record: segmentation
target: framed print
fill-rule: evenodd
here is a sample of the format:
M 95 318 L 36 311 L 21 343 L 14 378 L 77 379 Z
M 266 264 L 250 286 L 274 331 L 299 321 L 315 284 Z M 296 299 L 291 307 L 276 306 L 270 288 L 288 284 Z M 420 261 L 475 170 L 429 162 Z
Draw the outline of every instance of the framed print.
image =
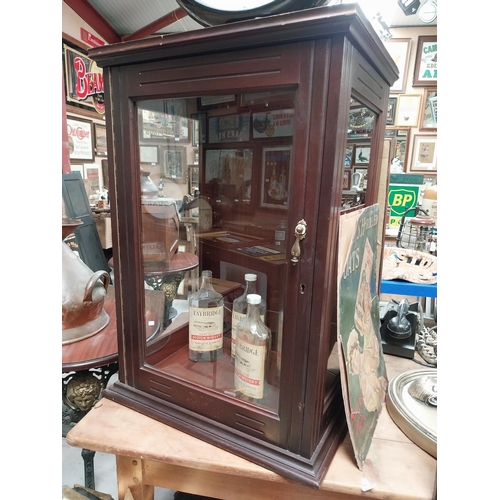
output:
M 421 95 L 403 95 L 399 96 L 398 101 L 396 115 L 396 126 L 417 127 L 418 125 L 420 109 Z
M 166 178 L 182 183 L 187 183 L 187 174 L 186 151 L 184 147 L 169 147 L 167 148 L 162 148 L 163 171 Z
M 355 146 L 353 160 L 352 164 L 355 166 L 368 166 L 370 159 L 370 149 L 371 149 L 370 145 L 359 145 L 359 144 Z
M 344 168 L 350 168 L 352 163 L 352 157 L 354 146 L 352 145 L 347 145 L 346 147 L 344 163 Z
M 275 147 L 263 148 L 263 171 L 261 187 L 261 206 L 264 207 L 286 209 L 288 205 L 289 184 L 291 161 L 291 145 L 284 147 Z
M 437 171 L 437 136 L 423 135 L 415 135 L 414 138 L 412 154 L 412 160 L 410 166 L 410 171 L 422 172 L 423 171 Z
M 386 125 L 392 126 L 395 122 L 395 120 L 396 110 L 398 97 L 390 97 L 388 103 L 388 108 L 386 121 Z
M 169 139 L 187 141 L 189 137 L 188 119 L 184 117 L 145 109 L 140 109 L 140 136 L 142 141 L 152 141 L 165 140 Z
M 294 109 L 284 109 L 280 110 L 275 110 L 252 114 L 252 135 L 254 139 L 259 138 L 289 137 L 293 135 L 294 117 Z
M 375 113 L 365 106 L 351 106 L 349 113 L 348 134 L 348 138 L 363 137 L 368 137 L 372 132 L 376 117 Z
M 159 162 L 158 150 L 158 146 L 148 146 L 140 145 L 140 163 L 158 164 Z
M 209 118 L 208 131 L 208 141 L 210 144 L 219 143 L 242 142 L 246 142 L 250 140 L 250 113 L 245 114 L 229 115 L 211 117 Z
M 413 86 L 418 87 L 427 86 L 425 87 L 437 86 L 437 35 L 431 36 L 419 36 L 416 54 L 413 81 Z
M 107 145 L 106 126 L 101 124 L 94 123 L 95 143 L 95 154 L 98 156 L 107 156 Z
M 206 113 L 191 114 L 192 124 L 192 144 L 194 147 L 198 147 L 200 143 L 202 144 L 206 142 Z
M 396 136 L 394 147 L 393 158 L 398 158 L 403 169 L 404 172 L 406 169 L 408 155 L 407 153 L 408 149 L 409 131 L 407 131 L 407 134 L 403 136 Z
M 345 190 L 350 190 L 351 184 L 351 172 L 347 170 L 344 170 L 343 175 L 343 180 L 342 189 Z
M 243 149 L 209 149 L 205 151 L 205 169 L 203 182 L 207 184 L 217 184 L 220 188 L 220 193 L 234 202 L 240 203 L 244 205 L 249 205 L 252 200 L 251 186 L 252 182 L 253 150 L 249 148 Z
M 437 88 L 431 88 L 429 89 L 425 89 L 422 109 L 420 117 L 419 131 L 437 131 Z
M 92 193 L 95 193 L 96 191 L 100 191 L 100 177 L 99 168 L 94 166 L 90 166 L 84 165 L 85 169 L 85 176 L 86 184 L 88 184 L 89 188 Z
M 94 161 L 93 130 L 93 122 L 91 121 L 78 118 L 67 117 L 67 128 L 70 157 L 71 162 L 75 160 L 80 163 L 83 161 L 92 162 Z
M 411 43 L 411 39 L 407 38 L 400 39 L 396 38 L 392 38 L 385 41 L 384 44 L 391 57 L 395 63 L 399 71 L 399 78 L 390 89 L 390 93 L 404 93 L 406 89 L 406 85 Z

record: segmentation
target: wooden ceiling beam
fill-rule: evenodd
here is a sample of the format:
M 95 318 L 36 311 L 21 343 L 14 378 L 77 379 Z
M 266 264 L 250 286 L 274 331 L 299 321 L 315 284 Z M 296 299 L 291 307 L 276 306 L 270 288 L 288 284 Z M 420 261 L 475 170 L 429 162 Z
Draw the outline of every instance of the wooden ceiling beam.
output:
M 111 26 L 95 9 L 87 0 L 64 0 L 65 3 L 73 10 L 87 23 L 108 43 L 117 43 L 122 41 L 121 37 Z
M 169 25 L 174 23 L 183 18 L 187 16 L 187 14 L 185 10 L 181 8 L 178 8 L 146 26 L 135 32 L 131 34 L 122 37 L 122 41 L 136 40 L 145 38 L 156 33 L 159 30 Z

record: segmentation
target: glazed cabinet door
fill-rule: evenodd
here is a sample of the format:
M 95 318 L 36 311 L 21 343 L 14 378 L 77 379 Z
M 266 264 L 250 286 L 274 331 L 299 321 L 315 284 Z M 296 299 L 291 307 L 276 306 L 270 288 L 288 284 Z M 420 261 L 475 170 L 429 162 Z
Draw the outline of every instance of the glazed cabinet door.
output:
M 304 382 L 297 367 L 307 364 L 311 320 L 315 246 L 321 243 L 323 223 L 316 221 L 323 155 L 325 109 L 327 88 L 339 84 L 328 80 L 327 69 L 332 52 L 328 40 L 219 55 L 169 60 L 120 68 L 112 71 L 116 202 L 118 240 L 131 243 L 121 246 L 116 262 L 124 302 L 132 306 L 123 309 L 123 349 L 135 355 L 126 357 L 120 372 L 121 381 L 189 411 L 265 440 L 302 452 Z M 256 290 L 265 306 L 262 315 L 270 336 L 268 351 L 259 350 L 256 358 L 249 357 L 257 340 L 240 343 L 250 354 L 242 359 L 235 354 L 237 343 L 235 300 L 244 293 L 248 273 L 256 277 Z M 202 273 L 211 270 L 213 288 L 222 298 L 222 323 L 194 321 L 192 299 L 200 290 Z M 199 166 L 198 190 L 189 192 L 188 165 Z M 218 351 L 222 345 L 222 354 L 199 362 L 189 353 Z M 313 333 L 328 348 L 329 325 L 322 326 L 325 331 Z M 260 356 L 265 358 L 263 374 L 254 364 Z M 308 441 L 306 455 L 315 448 Z

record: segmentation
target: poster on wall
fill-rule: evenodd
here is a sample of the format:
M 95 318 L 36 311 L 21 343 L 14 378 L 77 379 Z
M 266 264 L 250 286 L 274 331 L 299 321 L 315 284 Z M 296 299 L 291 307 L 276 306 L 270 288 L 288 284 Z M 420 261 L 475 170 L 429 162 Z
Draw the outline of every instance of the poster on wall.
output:
M 94 162 L 94 152 L 92 128 L 93 128 L 93 122 L 86 120 L 67 117 L 67 128 L 70 158 L 71 161 L 76 160 L 77 162 L 84 160 L 90 162 Z
M 283 110 L 279 110 L 260 113 L 254 113 L 252 119 L 252 130 L 253 138 L 287 137 L 292 136 L 294 121 L 294 109 L 285 109 Z
M 414 87 L 430 86 L 436 86 L 437 82 L 438 62 L 437 47 L 437 36 L 419 36 L 414 69 L 413 84 Z
M 87 57 L 85 50 L 74 46 L 70 46 L 67 41 L 63 41 L 63 50 L 64 58 L 63 65 L 64 71 L 67 103 L 86 109 L 92 110 L 102 115 L 105 113 L 104 94 L 104 86 L 103 71 L 94 61 Z
M 339 220 L 338 299 L 337 316 L 340 370 L 344 403 L 349 432 L 357 464 L 362 469 L 371 444 L 376 425 L 385 399 L 388 383 L 380 336 L 379 303 L 377 289 L 377 239 L 379 215 L 379 204 L 360 210 L 341 215 Z
M 208 135 L 209 143 L 247 142 L 250 138 L 250 113 L 245 114 L 229 115 L 209 118 L 209 128 Z

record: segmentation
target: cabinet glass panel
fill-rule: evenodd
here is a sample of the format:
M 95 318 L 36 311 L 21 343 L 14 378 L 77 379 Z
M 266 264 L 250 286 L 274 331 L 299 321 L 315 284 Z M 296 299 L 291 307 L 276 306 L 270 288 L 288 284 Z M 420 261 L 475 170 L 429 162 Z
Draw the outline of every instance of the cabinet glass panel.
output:
M 158 147 L 158 163 L 140 163 L 136 166 L 141 180 L 142 230 L 142 252 L 146 318 L 145 365 L 179 380 L 183 380 L 223 398 L 236 398 L 274 413 L 279 409 L 281 351 L 283 331 L 283 310 L 286 285 L 286 265 L 285 252 L 292 244 L 288 228 L 289 185 L 292 174 L 294 92 L 267 92 L 247 95 L 245 103 L 242 96 L 206 96 L 137 102 L 138 145 Z M 232 303 L 244 293 L 249 274 L 261 299 L 264 333 L 255 335 L 238 327 L 241 317 L 234 314 Z M 210 271 L 213 297 L 207 291 L 199 301 L 204 271 Z M 282 105 L 276 95 L 286 97 Z M 213 354 L 195 356 L 192 352 Z M 270 343 L 261 336 L 270 335 Z

